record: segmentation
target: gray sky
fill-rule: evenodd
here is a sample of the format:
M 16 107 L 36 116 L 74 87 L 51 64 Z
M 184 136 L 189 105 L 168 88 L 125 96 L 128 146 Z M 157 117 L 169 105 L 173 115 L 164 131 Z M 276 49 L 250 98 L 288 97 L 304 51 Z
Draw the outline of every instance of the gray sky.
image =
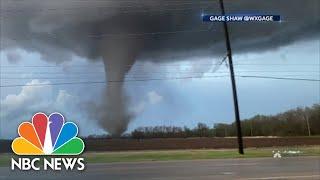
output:
M 215 123 L 224 122 L 232 122 L 234 118 L 230 81 L 229 77 L 213 78 L 204 78 L 208 76 L 226 74 L 227 69 L 224 65 L 215 73 L 206 72 L 203 79 L 194 79 L 136 82 L 128 82 L 125 86 L 127 93 L 131 100 L 129 108 L 137 114 L 134 120 L 130 123 L 128 131 L 140 126 L 170 125 L 194 127 L 199 122 L 203 122 L 211 126 Z M 94 84 L 68 85 L 31 87 L 14 87 L 1 89 L 1 137 L 15 137 L 15 130 L 19 123 L 30 118 L 36 111 L 43 111 L 49 113 L 56 111 L 62 112 L 68 120 L 76 121 L 80 126 L 80 133 L 84 135 L 93 134 L 97 132 L 103 133 L 94 120 L 88 118 L 86 113 L 82 110 L 81 104 L 91 100 L 98 101 L 104 88 L 103 84 Z M 275 114 L 293 108 L 307 106 L 320 102 L 320 82 L 314 82 L 260 79 L 237 78 L 241 118 L 248 118 L 257 114 Z M 319 61 L 318 40 L 300 42 L 274 50 L 262 53 L 247 53 L 234 56 L 236 75 L 260 75 L 319 79 Z M 75 56 L 71 62 L 57 67 L 44 67 L 53 65 L 41 60 L 37 53 L 31 53 L 21 50 L 15 50 L 22 58 L 14 64 L 8 62 L 8 53 L 13 53 L 5 51 L 1 53 L 2 69 L 1 85 L 19 84 L 91 81 L 93 75 L 97 80 L 104 81 L 104 74 L 87 74 L 93 70 L 82 65 L 94 66 L 96 71 L 100 72 L 104 69 L 97 67 L 100 63 L 89 64 L 85 59 Z M 171 76 L 177 76 L 177 72 L 184 73 L 190 70 L 193 60 L 171 64 L 165 67 Z M 144 65 L 151 69 L 156 68 L 158 64 L 148 63 Z M 61 80 L 48 78 L 69 78 L 72 74 L 78 78 Z M 149 71 L 148 77 L 159 77 L 160 75 Z M 207 63 L 211 58 L 206 58 L 199 62 Z M 11 68 L 12 65 L 27 67 Z M 9 79 L 16 77 L 23 78 L 19 80 Z M 74 74 L 73 72 L 84 73 L 84 75 Z M 36 80 L 38 76 L 47 78 Z M 49 72 L 44 74 L 35 74 L 39 72 Z M 78 79 L 79 75 L 85 79 Z M 34 66 L 45 66 L 43 67 L 31 67 Z M 74 67 L 75 62 L 78 68 Z M 132 74 L 136 73 L 134 69 Z
M 146 79 L 163 78 L 167 80 L 159 81 L 125 82 L 124 88 L 128 97 L 128 108 L 134 115 L 128 126 L 128 132 L 139 126 L 172 125 L 193 127 L 199 122 L 203 122 L 212 127 L 214 123 L 234 121 L 232 96 L 228 68 L 223 64 L 215 71 L 216 65 L 225 55 L 224 41 L 220 24 L 202 24 L 200 14 L 204 12 L 217 13 L 216 6 L 211 10 L 199 7 L 189 13 L 187 20 L 182 20 L 176 11 L 163 17 L 154 12 L 154 4 L 146 4 L 155 22 L 164 22 L 163 26 L 158 26 L 144 16 L 138 15 L 132 17 L 131 22 L 114 24 L 114 29 L 106 30 L 115 22 L 108 16 L 104 18 L 98 17 L 88 7 L 88 17 L 77 16 L 82 10 L 63 19 L 59 18 L 61 13 L 42 11 L 20 12 L 11 17 L 10 11 L 32 8 L 46 9 L 48 7 L 62 8 L 59 3 L 49 4 L 53 1 L 42 1 L 47 3 L 35 7 L 23 4 L 11 7 L 9 3 L 4 5 L 7 14 L 2 22 L 1 47 L 1 85 L 28 85 L 15 87 L 1 87 L 0 138 L 15 137 L 18 124 L 31 118 L 33 114 L 39 111 L 49 113 L 57 111 L 65 115 L 66 119 L 80 124 L 80 135 L 98 134 L 105 133 L 88 111 L 92 106 L 92 102 L 101 103 L 105 88 L 105 84 L 87 84 L 32 86 L 39 83 L 47 84 L 67 82 L 105 81 L 105 71 L 97 42 L 83 38 L 88 32 L 105 30 L 111 34 L 119 28 L 119 33 L 146 32 L 163 32 L 184 29 L 211 29 L 211 32 L 156 36 L 150 41 L 127 41 L 123 44 L 139 45 L 133 66 L 126 76 L 126 80 L 139 77 Z M 311 0 L 305 2 L 305 8 L 299 7 L 299 1 L 289 1 L 293 4 L 291 9 L 284 6 L 289 0 L 273 1 L 265 4 L 243 0 L 242 3 L 225 2 L 231 12 L 270 12 L 283 15 L 284 22 L 274 24 L 256 23 L 230 25 L 231 41 L 233 46 L 236 75 L 270 76 L 281 77 L 319 79 L 320 57 L 319 53 L 320 41 L 318 32 L 319 20 L 319 10 L 314 6 L 319 2 Z M 310 106 L 320 102 L 320 82 L 298 81 L 246 78 L 237 77 L 237 81 L 241 119 L 248 118 L 258 114 L 275 114 L 296 107 Z M 174 77 L 198 77 L 193 79 L 169 80 Z M 106 48 L 115 43 L 124 43 L 113 40 L 106 43 Z M 74 8 L 75 5 L 66 3 L 65 8 L 70 7 Z M 128 15 L 121 13 L 120 21 Z M 49 38 L 52 32 L 57 39 Z M 124 11 L 116 9 L 115 14 Z M 99 26 L 102 21 L 105 27 Z M 29 38 L 24 38 L 27 32 Z M 26 15 L 23 19 L 20 14 Z M 306 16 L 298 16 L 299 13 Z

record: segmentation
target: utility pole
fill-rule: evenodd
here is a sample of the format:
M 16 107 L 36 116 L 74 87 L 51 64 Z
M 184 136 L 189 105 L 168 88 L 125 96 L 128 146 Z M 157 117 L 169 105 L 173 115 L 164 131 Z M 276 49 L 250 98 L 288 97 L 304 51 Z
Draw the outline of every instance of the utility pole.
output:
M 307 124 L 308 136 L 311 136 L 311 132 L 309 120 L 309 109 L 307 108 L 306 107 L 304 111 L 306 112 L 303 112 L 303 116 L 306 121 Z
M 307 126 L 308 130 L 308 136 L 311 136 L 311 132 L 310 128 L 309 119 L 308 115 L 306 115 Z
M 251 120 L 250 125 L 250 135 L 253 136 L 253 120 Z
M 227 23 L 225 20 L 223 23 L 225 35 L 226 42 L 227 54 L 229 62 L 230 73 L 232 86 L 233 95 L 234 103 L 234 109 L 236 122 L 237 132 L 238 144 L 239 152 L 240 154 L 244 154 L 243 145 L 243 141 L 241 129 L 240 115 L 239 112 L 238 101 L 237 94 L 236 85 L 234 73 L 232 57 L 232 52 L 230 42 L 228 28 Z M 219 0 L 220 4 L 221 11 L 222 15 L 225 15 L 225 12 L 223 0 Z

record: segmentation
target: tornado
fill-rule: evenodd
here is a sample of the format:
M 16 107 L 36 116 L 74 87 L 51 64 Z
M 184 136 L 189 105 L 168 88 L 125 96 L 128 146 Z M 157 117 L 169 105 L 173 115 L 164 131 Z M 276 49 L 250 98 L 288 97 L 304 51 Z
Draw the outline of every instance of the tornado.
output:
M 143 42 L 138 39 L 122 39 L 124 38 L 116 39 L 109 39 L 104 40 L 101 46 L 101 50 L 106 74 L 106 81 L 107 79 L 106 88 L 103 98 L 102 109 L 105 109 L 101 115 L 98 120 L 100 125 L 110 133 L 113 137 L 119 137 L 126 130 L 129 123 L 132 118 L 133 114 L 128 111 L 128 107 L 127 105 L 129 100 L 124 91 L 123 87 L 125 80 L 125 76 L 133 65 L 142 47 Z

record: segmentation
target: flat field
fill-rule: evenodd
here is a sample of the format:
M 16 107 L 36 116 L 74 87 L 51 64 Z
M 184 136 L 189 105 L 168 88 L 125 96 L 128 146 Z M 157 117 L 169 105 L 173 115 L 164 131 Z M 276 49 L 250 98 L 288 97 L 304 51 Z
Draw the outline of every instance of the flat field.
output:
M 299 156 L 316 156 L 320 157 L 320 146 L 296 146 L 294 147 L 284 147 L 262 148 L 249 148 L 245 149 L 245 155 L 239 155 L 237 149 L 213 149 L 191 150 L 155 150 L 133 151 L 107 152 L 88 152 L 83 154 L 82 157 L 85 157 L 87 163 L 100 163 L 123 162 L 153 161 L 167 161 L 190 160 L 210 159 L 243 158 L 273 157 L 272 151 L 278 151 L 278 150 L 282 152 L 287 151 L 301 151 L 298 154 L 282 153 L 282 157 Z M 2 153 L 0 156 L 0 166 L 8 166 L 10 163 L 10 158 L 15 156 L 10 153 Z

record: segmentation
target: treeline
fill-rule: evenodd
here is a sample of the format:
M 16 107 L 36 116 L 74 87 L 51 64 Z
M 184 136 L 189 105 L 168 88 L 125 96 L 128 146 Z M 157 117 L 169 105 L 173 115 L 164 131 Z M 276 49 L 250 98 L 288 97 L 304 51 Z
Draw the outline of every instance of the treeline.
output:
M 305 136 L 320 135 L 320 104 L 316 104 L 311 107 L 302 108 L 298 108 L 291 110 L 275 115 L 269 116 L 261 115 L 257 115 L 249 119 L 246 119 L 241 122 L 243 136 Z M 182 128 L 180 127 L 156 126 L 154 127 L 141 127 L 136 129 L 129 134 L 125 135 L 128 137 L 140 139 L 143 138 L 175 138 L 198 137 L 229 137 L 236 136 L 236 128 L 235 123 L 228 124 L 222 123 L 214 124 L 212 128 L 203 123 L 198 123 L 197 127 L 191 129 L 187 127 Z

